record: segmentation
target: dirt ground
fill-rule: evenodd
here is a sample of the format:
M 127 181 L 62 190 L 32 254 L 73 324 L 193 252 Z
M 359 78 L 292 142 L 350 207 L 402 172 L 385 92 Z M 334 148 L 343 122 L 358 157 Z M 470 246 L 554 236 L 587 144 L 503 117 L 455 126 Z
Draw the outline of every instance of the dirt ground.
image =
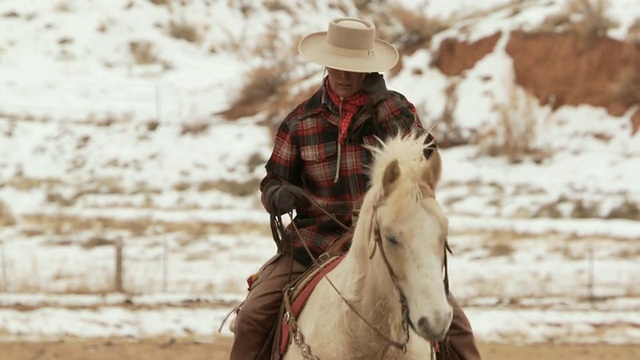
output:
M 52 360 L 56 359 L 75 360 L 222 360 L 228 359 L 230 339 L 226 337 L 218 337 L 213 340 L 181 339 L 163 338 L 134 341 L 119 339 L 94 339 L 90 340 L 68 339 L 44 342 L 32 342 L 24 341 L 0 342 L 0 360 Z M 535 359 L 569 359 L 594 360 L 598 359 L 633 360 L 640 359 L 640 345 L 622 345 L 618 346 L 601 344 L 587 345 L 560 345 L 552 344 L 521 346 L 487 343 L 479 343 L 483 359 L 495 360 L 518 359 L 522 360 Z

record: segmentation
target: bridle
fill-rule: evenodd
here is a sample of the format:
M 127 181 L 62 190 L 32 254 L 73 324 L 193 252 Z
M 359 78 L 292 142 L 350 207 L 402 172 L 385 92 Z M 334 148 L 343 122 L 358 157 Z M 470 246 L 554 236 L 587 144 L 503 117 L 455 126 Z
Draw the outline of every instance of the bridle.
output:
M 374 240 L 374 245 L 369 258 L 371 260 L 375 254 L 377 248 L 379 248 L 388 273 L 396 290 L 398 291 L 402 317 L 402 322 L 401 326 L 405 334 L 403 342 L 396 341 L 383 334 L 379 334 L 392 346 L 403 352 L 406 352 L 406 346 L 410 337 L 409 326 L 415 331 L 415 328 L 410 319 L 406 296 L 398 283 L 398 277 L 388 259 L 382 243 L 382 237 L 379 225 L 377 219 L 377 209 L 384 203 L 381 201 L 377 201 L 373 206 L 373 208 L 370 231 L 369 237 L 373 236 Z M 361 317 L 361 318 L 369 327 L 373 326 Z
M 377 210 L 385 202 L 380 199 L 374 203 L 373 208 L 369 238 L 373 237 L 374 241 L 374 245 L 368 259 L 372 259 L 375 254 L 377 248 L 379 248 L 388 273 L 399 295 L 399 301 L 401 306 L 402 322 L 401 326 L 404 333 L 404 337 L 402 341 L 394 340 L 370 323 L 340 291 L 325 274 L 325 278 L 330 285 L 348 307 L 373 331 L 380 337 L 386 341 L 388 345 L 381 355 L 382 359 L 389 349 L 393 347 L 405 353 L 410 337 L 410 329 L 416 332 L 415 326 L 411 320 L 407 303 L 407 298 L 402 289 L 398 283 L 398 277 L 387 257 L 382 241 L 382 237 L 377 218 Z M 309 360 L 318 360 L 319 358 L 311 354 L 309 346 L 304 343 L 304 338 L 298 326 L 295 318 L 291 312 L 287 311 L 287 320 L 292 328 L 293 332 L 294 340 L 301 349 L 301 353 L 304 359 Z M 449 294 L 449 288 L 447 258 L 447 252 L 451 252 L 446 239 L 444 243 L 443 271 L 444 275 L 443 278 L 446 294 Z M 305 194 L 308 200 L 317 207 L 334 221 L 352 233 L 352 230 L 331 214 L 322 207 L 309 196 Z M 298 237 L 302 236 L 301 235 L 290 212 L 291 222 L 290 222 Z M 306 244 L 302 243 L 307 252 L 316 264 L 319 264 L 317 259 L 312 255 Z M 431 358 L 435 360 L 435 352 L 437 352 L 432 345 Z
M 375 254 L 377 248 L 380 248 L 380 252 L 388 273 L 394 286 L 398 292 L 400 299 L 402 318 L 402 327 L 405 333 L 405 338 L 403 342 L 395 341 L 386 336 L 381 336 L 392 346 L 406 353 L 406 345 L 409 340 L 409 328 L 417 333 L 415 326 L 411 320 L 409 314 L 409 310 L 407 304 L 407 298 L 402 289 L 398 283 L 398 277 L 388 259 L 382 243 L 382 237 L 379 225 L 377 219 L 377 208 L 382 205 L 384 201 L 378 201 L 373 206 L 374 210 L 372 214 L 372 225 L 370 229 L 374 239 L 374 246 L 368 259 L 372 259 Z M 448 296 L 449 291 L 449 287 L 447 261 L 447 252 L 451 252 L 447 242 L 445 239 L 443 251 L 443 279 L 445 288 L 445 292 Z M 367 325 L 371 326 L 367 321 Z

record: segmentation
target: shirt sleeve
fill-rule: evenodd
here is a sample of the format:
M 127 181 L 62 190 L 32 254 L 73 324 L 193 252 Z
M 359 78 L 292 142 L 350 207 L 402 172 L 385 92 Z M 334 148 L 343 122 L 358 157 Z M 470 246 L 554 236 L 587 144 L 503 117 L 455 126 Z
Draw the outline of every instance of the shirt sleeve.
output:
M 274 145 L 272 153 L 265 166 L 266 174 L 260 183 L 261 197 L 263 205 L 268 209 L 266 199 L 278 188 L 284 184 L 293 184 L 297 186 L 301 186 L 301 181 L 300 170 L 301 162 L 297 145 L 288 122 L 284 120 L 279 127 L 274 140 Z

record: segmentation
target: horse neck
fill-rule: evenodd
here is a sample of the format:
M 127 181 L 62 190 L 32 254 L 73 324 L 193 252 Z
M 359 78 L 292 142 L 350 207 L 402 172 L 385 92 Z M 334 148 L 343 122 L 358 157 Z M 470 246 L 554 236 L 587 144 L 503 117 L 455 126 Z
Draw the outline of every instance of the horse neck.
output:
M 389 323 L 389 319 L 402 319 L 399 295 L 386 266 L 381 257 L 380 248 L 375 249 L 374 257 L 370 259 L 374 242 L 371 231 L 371 220 L 373 216 L 372 211 L 361 213 L 359 223 L 354 233 L 351 249 L 342 262 L 340 271 L 349 275 L 343 278 L 350 279 L 342 284 L 343 293 L 354 308 L 373 325 L 388 333 L 394 325 Z M 344 304 L 347 317 L 357 316 L 348 305 Z M 359 319 L 350 319 L 351 323 L 363 324 Z M 363 214 L 368 218 L 362 218 Z
M 392 283 L 388 274 L 381 270 L 382 262 L 376 259 L 380 254 L 376 254 L 376 258 L 370 260 L 367 253 L 361 253 L 353 243 L 351 249 L 342 262 L 329 275 L 344 298 L 330 297 L 338 302 L 333 304 L 337 308 L 334 329 L 339 329 L 349 351 L 358 354 L 365 354 L 364 358 L 379 358 L 380 354 L 384 353 L 389 344 L 380 334 L 392 340 L 401 341 L 404 337 L 402 322 L 402 312 L 398 295 Z M 366 241 L 366 239 L 356 239 L 354 233 L 354 241 Z

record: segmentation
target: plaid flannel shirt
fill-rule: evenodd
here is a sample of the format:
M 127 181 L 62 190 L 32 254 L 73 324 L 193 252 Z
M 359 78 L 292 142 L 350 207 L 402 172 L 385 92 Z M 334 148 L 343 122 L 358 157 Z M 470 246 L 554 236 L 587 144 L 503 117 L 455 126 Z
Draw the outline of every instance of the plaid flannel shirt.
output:
M 368 186 L 369 179 L 366 165 L 372 161 L 372 154 L 363 145 L 378 145 L 376 137 L 384 139 L 399 132 L 424 131 L 413 105 L 400 93 L 388 91 L 381 74 L 368 74 L 362 89 L 371 94 L 371 101 L 353 116 L 344 145 L 338 143 L 338 134 L 341 117 L 339 109 L 329 98 L 326 87 L 326 78 L 323 86 L 313 95 L 294 109 L 282 122 L 276 134 L 273 151 L 266 165 L 266 175 L 261 182 L 262 200 L 267 210 L 266 194 L 287 183 L 301 187 L 320 206 L 337 217 L 342 223 L 349 227 L 353 225 L 353 212 L 359 210 Z M 311 264 L 303 243 L 316 258 L 322 253 L 337 239 L 347 231 L 313 204 L 309 207 L 296 209 L 295 221 L 301 237 L 290 225 L 286 228 L 282 241 L 291 241 L 295 258 L 302 263 Z

